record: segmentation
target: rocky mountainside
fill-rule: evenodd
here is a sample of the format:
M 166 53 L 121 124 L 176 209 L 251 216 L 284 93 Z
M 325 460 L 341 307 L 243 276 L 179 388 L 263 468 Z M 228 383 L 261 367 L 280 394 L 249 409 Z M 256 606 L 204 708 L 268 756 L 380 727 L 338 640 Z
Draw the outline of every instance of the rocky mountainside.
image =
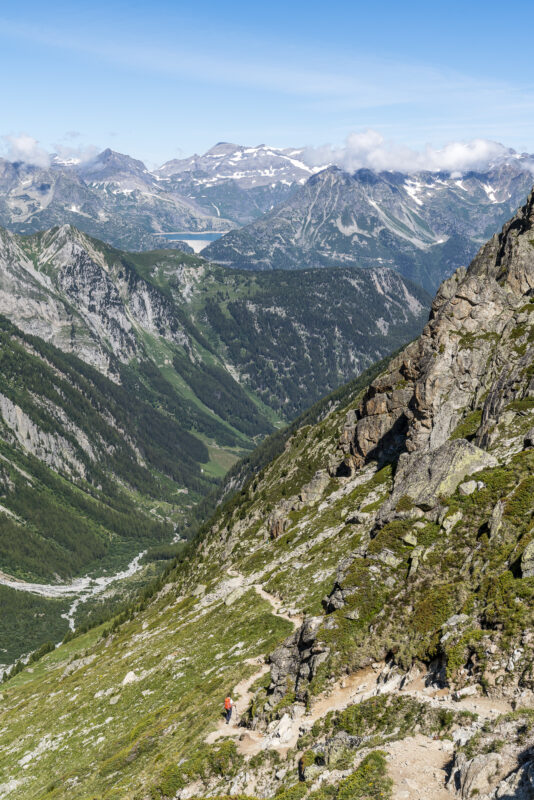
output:
M 185 231 L 227 231 L 234 224 L 212 211 L 207 211 L 191 200 L 169 191 L 141 162 L 107 149 L 89 164 L 66 163 L 56 160 L 46 167 L 0 159 L 0 225 L 19 233 L 26 234 L 68 223 L 115 246 L 135 250 L 144 250 L 167 245 L 165 238 L 154 235 L 162 232 Z M 171 246 L 190 251 L 188 246 L 173 242 Z
M 333 166 L 310 178 L 305 185 L 295 190 L 290 197 L 260 219 L 242 229 L 232 231 L 208 246 L 203 254 L 208 258 L 230 266 L 257 270 L 282 268 L 289 269 L 330 266 L 352 266 L 367 267 L 379 264 L 397 269 L 405 276 L 432 291 L 458 267 L 469 262 L 483 241 L 493 234 L 524 200 L 533 180 L 524 160 L 516 159 L 492 168 L 484 173 L 471 172 L 461 176 L 444 173 L 423 173 L 408 175 L 390 172 L 376 173 L 362 169 L 351 175 Z
M 220 796 L 323 800 L 420 799 L 526 800 L 533 796 L 534 734 L 532 665 L 534 650 L 534 485 L 534 193 L 523 208 L 480 251 L 468 270 L 461 269 L 440 287 L 423 335 L 387 362 L 366 386 L 355 382 L 277 438 L 272 462 L 251 459 L 248 479 L 207 524 L 187 556 L 129 611 L 55 649 L 9 679 L 2 689 L 0 787 L 7 798 L 181 798 Z M 220 719 L 222 700 L 230 692 L 238 708 L 229 726 Z
M 317 399 L 419 332 L 430 300 L 425 292 L 409 284 L 391 270 L 330 272 L 310 271 L 299 277 L 291 273 L 274 273 L 264 276 L 219 268 L 198 258 L 167 250 L 138 254 L 115 250 L 67 225 L 24 238 L 0 230 L 0 311 L 27 332 L 45 339 L 66 352 L 71 352 L 119 382 L 121 366 L 150 359 L 186 397 L 194 396 L 205 412 L 213 412 L 242 432 L 251 435 L 267 432 L 265 419 L 290 419 Z M 234 394 L 235 412 L 216 399 Z M 259 399 L 256 408 L 246 396 L 247 391 Z M 332 308 L 338 308 L 338 319 L 332 327 Z M 195 424 L 198 430 L 208 432 L 198 418 Z

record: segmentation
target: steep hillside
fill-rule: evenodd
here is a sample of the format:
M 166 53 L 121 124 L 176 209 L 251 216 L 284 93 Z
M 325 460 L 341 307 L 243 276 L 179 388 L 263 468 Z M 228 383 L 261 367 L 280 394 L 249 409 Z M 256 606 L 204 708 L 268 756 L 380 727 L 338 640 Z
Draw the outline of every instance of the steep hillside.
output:
M 67 613 L 78 588 L 82 594 L 89 588 L 87 581 L 64 583 L 78 575 L 111 575 L 143 551 L 172 540 L 175 526 L 189 516 L 189 505 L 212 488 L 214 483 L 202 472 L 210 457 L 206 445 L 189 432 L 165 396 L 149 390 L 125 371 L 123 385 L 118 385 L 75 357 L 67 355 L 39 339 L 22 333 L 4 317 L 0 317 L 0 368 L 2 376 L 0 395 L 0 594 L 2 609 L 0 620 L 1 662 L 8 663 L 53 636 L 57 639 L 68 631 L 70 617 L 59 616 Z
M 356 385 L 316 411 L 319 420 L 295 430 L 278 456 L 260 471 L 210 521 L 187 558 L 128 613 L 54 650 L 6 682 L 1 697 L 0 787 L 7 798 L 182 798 L 228 795 L 320 800 L 358 798 L 531 799 L 534 767 L 532 662 L 534 643 L 533 491 L 534 441 L 534 193 L 518 215 L 484 246 L 467 271 L 460 270 L 440 288 L 423 335 L 393 358 L 362 392 Z M 220 717 L 223 698 L 230 692 L 238 703 L 238 724 L 225 725 Z
M 444 173 L 422 173 L 410 176 L 392 172 L 375 173 L 362 169 L 351 175 L 333 166 L 312 177 L 289 198 L 260 219 L 244 228 L 232 231 L 208 246 L 203 252 L 207 258 L 235 267 L 259 270 L 284 268 L 291 269 L 331 266 L 352 266 L 367 267 L 379 264 L 397 269 L 405 276 L 432 291 L 458 267 L 469 262 L 482 242 L 498 229 L 524 199 L 531 186 L 531 174 L 520 160 L 500 165 L 484 173 L 468 173 L 460 177 Z
M 221 356 L 232 375 L 284 419 L 289 421 L 321 397 L 393 350 L 402 342 L 418 333 L 424 321 L 429 303 L 428 294 L 389 269 L 357 270 L 310 270 L 297 273 L 286 271 L 254 274 L 205 264 L 201 267 L 183 268 L 178 275 L 163 267 L 151 272 L 152 279 L 164 287 L 168 285 L 175 300 L 214 349 Z

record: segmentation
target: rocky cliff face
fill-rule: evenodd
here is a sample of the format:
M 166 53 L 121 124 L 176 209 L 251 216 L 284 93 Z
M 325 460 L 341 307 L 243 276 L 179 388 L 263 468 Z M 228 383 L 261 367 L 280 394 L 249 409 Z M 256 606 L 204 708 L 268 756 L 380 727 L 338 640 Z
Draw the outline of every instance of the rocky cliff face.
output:
M 478 408 L 481 412 L 481 424 L 475 434 L 475 443 L 487 446 L 496 438 L 496 424 L 506 404 L 532 396 L 534 389 L 528 369 L 531 362 L 528 300 L 534 292 L 534 265 L 530 238 L 534 216 L 534 197 L 531 193 L 527 203 L 512 221 L 481 250 L 468 271 L 460 270 L 442 285 L 432 306 L 430 320 L 421 337 L 394 359 L 389 370 L 371 385 L 354 416 L 348 419 L 340 445 L 347 455 L 342 468 L 361 467 L 370 457 L 384 462 L 404 450 L 419 453 L 437 448 L 446 442 L 464 417 Z
M 3 230 L 0 235 L 0 312 L 19 324 L 25 331 L 50 341 L 65 351 L 75 353 L 107 374 L 113 371 L 113 359 L 126 363 L 143 352 L 142 333 L 160 337 L 171 343 L 187 347 L 190 339 L 178 322 L 173 304 L 153 286 L 140 278 L 136 272 L 124 264 L 118 251 L 105 250 L 104 246 L 67 225 L 27 239 L 20 239 Z

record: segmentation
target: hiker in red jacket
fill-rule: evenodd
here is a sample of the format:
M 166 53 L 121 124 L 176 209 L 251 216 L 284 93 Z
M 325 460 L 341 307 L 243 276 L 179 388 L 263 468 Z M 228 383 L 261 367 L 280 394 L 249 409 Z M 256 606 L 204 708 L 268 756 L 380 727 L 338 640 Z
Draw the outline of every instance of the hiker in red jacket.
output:
M 229 724 L 232 714 L 233 706 L 234 704 L 230 696 L 226 696 L 224 703 L 224 715 L 225 713 L 226 724 Z

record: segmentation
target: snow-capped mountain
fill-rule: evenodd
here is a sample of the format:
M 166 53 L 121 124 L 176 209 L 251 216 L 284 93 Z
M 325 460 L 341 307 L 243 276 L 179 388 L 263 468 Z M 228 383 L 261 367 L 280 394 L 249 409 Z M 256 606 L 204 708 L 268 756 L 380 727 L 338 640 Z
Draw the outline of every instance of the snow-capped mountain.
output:
M 279 268 L 294 269 L 327 266 L 375 266 L 379 264 L 393 267 L 430 290 L 457 267 L 469 262 L 483 241 L 493 234 L 524 200 L 531 186 L 532 174 L 526 167 L 528 160 L 515 158 L 494 167 L 483 173 L 469 172 L 460 177 L 453 174 L 424 172 L 412 175 L 390 172 L 375 173 L 365 168 L 351 174 L 332 166 L 313 176 L 302 186 L 297 187 L 289 198 L 257 221 L 239 230 L 232 231 L 202 251 L 205 257 L 230 266 L 258 270 Z
M 175 159 L 167 162 L 155 173 L 164 178 L 174 178 L 187 174 L 197 183 L 204 186 L 211 186 L 231 180 L 236 182 L 242 189 L 268 185 L 281 181 L 289 185 L 306 181 L 318 169 L 308 166 L 302 159 L 302 149 L 277 149 L 263 144 L 255 147 L 247 147 L 230 143 L 220 142 L 201 156 L 196 154 L 186 159 Z
M 189 158 L 172 160 L 164 164 L 156 173 L 161 180 L 167 181 L 169 187 L 213 212 L 234 220 L 239 225 L 248 224 L 290 197 L 296 186 L 305 183 L 319 168 L 311 167 L 303 161 L 301 149 L 279 149 L 263 145 L 249 147 L 228 143 L 219 143 L 202 155 L 195 154 Z

